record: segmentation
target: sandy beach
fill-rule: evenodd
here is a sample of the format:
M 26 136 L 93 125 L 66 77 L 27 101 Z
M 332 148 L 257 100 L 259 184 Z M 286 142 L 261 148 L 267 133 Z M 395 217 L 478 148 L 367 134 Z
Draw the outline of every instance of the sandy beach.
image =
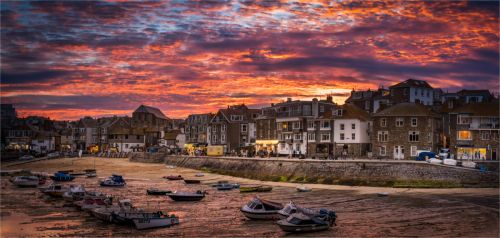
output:
M 84 184 L 87 189 L 95 189 L 122 198 L 130 198 L 137 207 L 163 210 L 180 216 L 181 225 L 177 226 L 144 231 L 139 231 L 132 227 L 120 226 L 99 221 L 87 214 L 79 211 L 63 201 L 46 197 L 33 188 L 16 188 L 8 181 L 8 177 L 2 177 L 1 186 L 1 237 L 80 236 L 166 236 L 174 237 L 185 236 L 189 237 L 210 236 L 250 236 L 267 237 L 290 236 L 282 231 L 271 221 L 252 221 L 245 218 L 238 209 L 257 194 L 252 193 L 240 193 L 236 190 L 230 191 L 217 191 L 209 185 L 220 180 L 226 180 L 243 184 L 265 184 L 274 186 L 273 192 L 258 194 L 263 198 L 283 203 L 292 200 L 301 205 L 311 207 L 325 207 L 335 210 L 338 215 L 337 226 L 325 232 L 301 234 L 301 236 L 349 237 L 358 236 L 368 237 L 387 236 L 450 236 L 499 237 L 499 188 L 418 189 L 366 187 L 358 187 L 314 184 L 306 185 L 314 190 L 308 193 L 299 193 L 294 189 L 298 184 L 277 182 L 265 182 L 207 173 L 201 179 L 202 185 L 186 185 L 181 181 L 169 181 L 161 178 L 166 175 L 181 175 L 186 178 L 190 178 L 201 171 L 182 168 L 169 168 L 163 164 L 132 163 L 125 159 L 90 158 L 59 159 L 36 162 L 12 166 L 2 164 L 2 170 L 19 169 L 27 169 L 52 173 L 59 170 L 81 170 L 96 167 L 98 178 L 79 177 L 72 182 L 64 184 Z M 145 195 L 148 187 L 184 191 L 207 190 L 210 194 L 201 202 L 173 202 L 167 197 L 154 197 Z M 122 174 L 128 183 L 124 188 L 103 188 L 98 186 L 98 181 L 114 173 Z M 379 192 L 386 192 L 390 195 L 386 197 L 377 197 Z

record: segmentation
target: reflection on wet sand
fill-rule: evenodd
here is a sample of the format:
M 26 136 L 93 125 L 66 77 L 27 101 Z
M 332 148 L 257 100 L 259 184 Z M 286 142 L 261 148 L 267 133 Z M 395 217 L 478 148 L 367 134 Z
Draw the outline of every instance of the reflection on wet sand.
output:
M 61 200 L 47 197 L 34 188 L 16 188 L 6 178 L 2 178 L 1 205 L 1 237 L 26 236 L 166 236 L 171 237 L 186 236 L 190 237 L 209 236 L 295 236 L 284 232 L 272 221 L 252 221 L 245 218 L 238 209 L 256 195 L 255 193 L 241 193 L 237 190 L 219 191 L 209 185 L 220 180 L 227 180 L 244 184 L 255 184 L 261 182 L 251 180 L 206 173 L 204 177 L 198 177 L 203 184 L 186 184 L 182 181 L 171 181 L 161 178 L 166 175 L 181 175 L 192 179 L 199 171 L 181 168 L 168 168 L 162 164 L 132 163 L 124 159 L 96 159 L 97 178 L 77 177 L 74 181 L 64 184 L 84 184 L 87 189 L 93 189 L 122 198 L 129 198 L 138 207 L 162 210 L 179 215 L 181 224 L 174 227 L 140 231 L 131 226 L 120 226 L 100 221 Z M 417 190 L 382 188 L 351 187 L 327 185 L 307 185 L 314 190 L 307 193 L 297 193 L 295 184 L 264 182 L 274 186 L 272 192 L 258 194 L 263 198 L 285 204 L 290 200 L 309 207 L 325 207 L 335 210 L 338 214 L 337 225 L 328 231 L 299 235 L 312 237 L 325 236 L 479 236 L 499 237 L 498 212 L 499 206 L 498 189 L 447 189 Z M 7 169 L 27 168 L 36 171 L 54 172 L 58 170 L 70 169 L 81 170 L 92 167 L 94 159 L 61 159 L 8 167 Z M 156 187 L 160 189 L 186 191 L 206 190 L 210 193 L 201 202 L 175 202 L 165 196 L 148 196 L 145 189 Z M 122 174 L 128 183 L 124 188 L 107 188 L 98 186 L 98 180 L 111 175 L 113 173 Z M 389 196 L 383 197 L 377 196 L 377 192 L 388 192 Z

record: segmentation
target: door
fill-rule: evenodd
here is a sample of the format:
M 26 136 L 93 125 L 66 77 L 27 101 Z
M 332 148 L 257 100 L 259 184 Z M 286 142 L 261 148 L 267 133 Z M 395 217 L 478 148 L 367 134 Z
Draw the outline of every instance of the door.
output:
M 394 146 L 394 151 L 393 155 L 394 159 L 404 159 L 404 147 L 402 146 Z

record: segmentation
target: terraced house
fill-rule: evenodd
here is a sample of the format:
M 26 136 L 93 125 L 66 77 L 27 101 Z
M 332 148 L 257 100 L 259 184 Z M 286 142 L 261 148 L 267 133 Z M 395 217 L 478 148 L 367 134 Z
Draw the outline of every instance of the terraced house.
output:
M 411 159 L 418 156 L 418 150 L 425 150 L 436 151 L 442 147 L 441 138 L 442 129 L 440 116 L 433 112 L 427 107 L 419 103 L 401 103 L 385 109 L 377 113 L 372 116 L 373 124 L 373 133 L 371 134 L 372 148 L 375 157 L 389 158 L 394 159 Z
M 246 105 L 242 104 L 240 105 L 236 105 L 228 106 L 227 109 L 220 109 L 210 121 L 207 131 L 207 138 L 208 145 L 219 145 L 224 147 L 224 152 L 228 153 L 233 150 L 237 150 L 241 148 L 255 145 L 256 132 L 255 123 L 255 118 L 257 118 L 261 110 L 257 109 L 249 109 Z
M 186 143 L 207 143 L 207 128 L 210 122 L 210 121 L 214 116 L 214 114 L 210 113 L 207 113 L 203 114 L 193 114 L 189 115 L 186 121 L 185 131 L 186 137 Z
M 499 118 L 499 103 L 498 102 L 476 103 L 471 103 L 457 108 L 450 112 L 449 120 L 450 134 L 450 139 L 451 145 L 450 150 L 456 155 L 458 159 L 489 160 L 499 160 L 499 133 L 500 129 Z

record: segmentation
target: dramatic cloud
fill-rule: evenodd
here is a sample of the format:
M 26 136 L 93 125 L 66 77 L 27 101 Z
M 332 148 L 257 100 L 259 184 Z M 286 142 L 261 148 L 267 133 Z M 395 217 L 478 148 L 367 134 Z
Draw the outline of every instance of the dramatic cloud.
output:
M 87 115 L 96 116 L 129 114 L 141 104 L 156 106 L 172 117 L 184 117 L 191 113 L 212 112 L 228 104 L 243 103 L 257 108 L 289 97 L 308 99 L 332 94 L 336 102 L 343 103 L 351 90 L 385 87 L 408 78 L 415 78 L 429 81 L 433 86 L 452 91 L 465 87 L 474 89 L 487 88 L 498 94 L 499 82 L 499 9 L 498 2 L 377 1 L 327 2 L 222 0 L 218 1 L 157 1 L 153 2 L 87 1 L 67 1 L 1 2 L 1 103 L 14 103 L 21 115 L 43 115 L 58 119 L 74 119 Z

